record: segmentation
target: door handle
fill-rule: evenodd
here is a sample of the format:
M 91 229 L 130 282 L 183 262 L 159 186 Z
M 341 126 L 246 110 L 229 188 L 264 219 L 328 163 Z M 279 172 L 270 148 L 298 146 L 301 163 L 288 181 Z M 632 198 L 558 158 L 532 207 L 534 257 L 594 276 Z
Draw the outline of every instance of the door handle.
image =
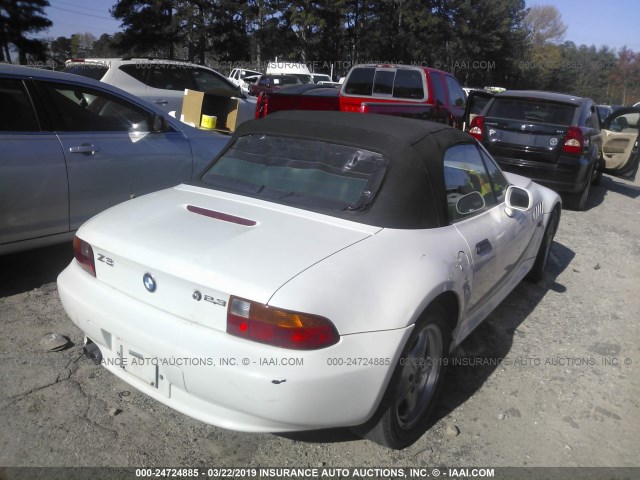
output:
M 157 99 L 159 100 L 154 100 L 154 102 L 152 103 L 159 105 L 165 105 L 169 103 L 167 102 L 169 101 L 165 100 Z
M 477 244 L 476 245 L 476 253 L 479 255 L 483 255 L 488 253 L 492 250 L 492 246 L 489 240 L 485 239 Z
M 91 144 L 87 143 L 77 146 L 70 147 L 69 151 L 71 152 L 69 153 L 81 153 L 87 155 L 91 155 L 99 151 L 99 148 L 98 148 Z

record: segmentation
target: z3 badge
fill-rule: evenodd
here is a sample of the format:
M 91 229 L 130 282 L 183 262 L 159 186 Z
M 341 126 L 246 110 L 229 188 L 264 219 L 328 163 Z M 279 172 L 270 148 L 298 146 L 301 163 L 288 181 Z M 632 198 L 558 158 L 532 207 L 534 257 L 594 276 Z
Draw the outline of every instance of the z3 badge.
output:
M 105 256 L 105 255 L 98 253 L 98 261 L 105 263 L 109 266 L 114 266 L 114 262 L 113 259 L 110 258 Z

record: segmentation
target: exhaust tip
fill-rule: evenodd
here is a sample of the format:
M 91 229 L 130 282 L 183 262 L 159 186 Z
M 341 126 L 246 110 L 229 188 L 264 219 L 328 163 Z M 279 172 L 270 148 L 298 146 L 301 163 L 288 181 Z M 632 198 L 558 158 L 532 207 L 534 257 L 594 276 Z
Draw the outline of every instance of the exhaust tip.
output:
M 102 360 L 102 354 L 98 346 L 91 340 L 87 338 L 83 347 L 83 354 L 88 358 L 95 364 L 97 365 L 101 364 Z

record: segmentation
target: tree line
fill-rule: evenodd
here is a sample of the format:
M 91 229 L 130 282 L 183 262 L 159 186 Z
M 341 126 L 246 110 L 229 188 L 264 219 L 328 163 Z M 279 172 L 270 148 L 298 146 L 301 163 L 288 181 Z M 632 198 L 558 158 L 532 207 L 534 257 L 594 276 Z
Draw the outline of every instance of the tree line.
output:
M 439 68 L 454 73 L 463 85 L 471 87 L 496 86 L 510 88 L 550 90 L 590 97 L 601 103 L 626 104 L 640 100 L 640 54 L 626 48 L 617 51 L 605 46 L 579 45 L 563 40 L 566 27 L 554 6 L 526 7 L 524 0 L 317 0 L 118 0 L 111 9 L 110 14 L 121 22 L 122 32 L 97 38 L 87 33 L 53 39 L 32 39 L 33 34 L 49 27 L 51 23 L 43 14 L 48 0 L 0 0 L 0 59 L 10 60 L 9 44 L 17 49 L 20 63 L 49 61 L 56 66 L 73 57 L 143 56 L 179 59 L 209 65 L 225 73 L 237 65 L 262 71 L 267 61 L 275 59 L 307 63 L 316 71 L 342 77 L 353 64 L 370 62 L 415 64 Z

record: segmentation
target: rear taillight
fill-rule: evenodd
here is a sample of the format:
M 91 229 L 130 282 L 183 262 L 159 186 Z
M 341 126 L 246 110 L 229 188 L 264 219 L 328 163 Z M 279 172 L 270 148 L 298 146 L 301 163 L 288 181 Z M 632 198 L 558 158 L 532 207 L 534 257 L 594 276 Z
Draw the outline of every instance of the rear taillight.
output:
M 333 323 L 324 317 L 303 313 L 279 309 L 236 297 L 230 297 L 227 316 L 227 333 L 250 340 L 279 347 L 302 350 L 308 350 L 324 348 L 339 342 L 339 335 Z
M 566 153 L 575 154 L 579 154 L 583 153 L 585 145 L 585 135 L 581 128 L 576 126 L 572 126 L 568 128 L 565 138 L 563 146 L 562 151 Z
M 96 278 L 96 272 L 95 267 L 94 256 L 92 248 L 90 244 L 81 239 L 76 235 L 73 240 L 73 247 L 75 259 L 76 259 L 83 269 Z
M 484 116 L 477 115 L 472 119 L 468 133 L 476 139 L 476 140 L 481 141 L 483 140 L 484 124 Z

